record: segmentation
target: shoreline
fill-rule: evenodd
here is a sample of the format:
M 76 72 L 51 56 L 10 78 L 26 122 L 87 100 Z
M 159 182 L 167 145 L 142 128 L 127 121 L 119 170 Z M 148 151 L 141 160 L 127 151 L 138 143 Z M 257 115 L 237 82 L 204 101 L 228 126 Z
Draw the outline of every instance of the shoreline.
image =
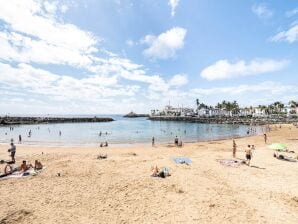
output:
M 99 148 L 99 146 L 100 142 L 87 144 L 62 144 L 64 143 L 58 144 L 51 144 L 50 142 L 46 142 L 41 144 L 26 144 L 26 141 L 25 143 L 19 144 L 14 144 L 19 147 L 21 146 L 28 147 L 39 147 L 60 148 L 67 148 L 71 147 L 76 148 Z M 257 134 L 242 135 L 244 136 L 239 135 L 229 136 L 221 138 L 217 138 L 201 140 L 185 140 L 184 139 L 183 144 L 190 144 L 203 142 L 222 141 L 235 139 L 239 139 L 257 136 L 261 136 L 264 134 L 262 133 L 255 133 Z M 137 146 L 150 146 L 152 145 L 151 141 L 146 141 L 148 142 L 142 142 L 122 143 L 109 143 L 108 149 L 109 148 L 115 148 L 119 147 L 123 148 L 131 146 L 139 147 Z M 170 145 L 174 145 L 173 141 L 169 142 L 161 141 L 154 144 L 158 146 L 164 147 Z M 5 143 L 6 142 L 0 142 L 0 146 L 9 145 L 9 142 Z

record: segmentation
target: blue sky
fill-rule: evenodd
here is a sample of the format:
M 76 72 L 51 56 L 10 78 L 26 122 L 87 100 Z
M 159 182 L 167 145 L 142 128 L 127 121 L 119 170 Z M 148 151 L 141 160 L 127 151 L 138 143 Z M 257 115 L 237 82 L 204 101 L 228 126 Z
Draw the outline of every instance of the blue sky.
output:
M 0 113 L 51 114 L 92 114 L 125 113 L 132 110 L 138 112 L 148 112 L 152 109 L 162 107 L 170 101 L 172 105 L 195 106 L 195 98 L 212 105 L 223 100 L 237 100 L 242 106 L 264 104 L 279 100 L 286 103 L 290 100 L 298 100 L 297 76 L 298 64 L 298 3 L 294 1 L 218 0 L 199 1 L 191 0 L 57 0 L 50 1 L 31 0 L 0 0 Z

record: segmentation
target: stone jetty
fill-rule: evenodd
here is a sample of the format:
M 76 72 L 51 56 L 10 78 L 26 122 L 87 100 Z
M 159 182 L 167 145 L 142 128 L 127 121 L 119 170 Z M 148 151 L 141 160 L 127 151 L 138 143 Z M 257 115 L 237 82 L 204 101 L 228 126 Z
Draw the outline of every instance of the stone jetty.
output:
M 61 123 L 87 123 L 104 122 L 108 122 L 115 121 L 111 118 L 95 117 L 75 117 L 71 118 L 61 117 L 14 117 L 6 116 L 4 117 L 0 117 L 0 126 L 11 125 L 40 124 Z
M 186 122 L 203 123 L 224 124 L 239 124 L 248 125 L 252 124 L 257 125 L 273 124 L 286 123 L 297 123 L 298 121 L 298 117 L 282 117 L 284 116 L 271 118 L 269 117 L 194 117 L 172 116 L 150 116 L 149 119 L 155 121 L 182 121 Z
M 137 114 L 133 112 L 131 112 L 127 114 L 122 117 L 131 118 L 146 117 L 149 117 L 149 114 Z

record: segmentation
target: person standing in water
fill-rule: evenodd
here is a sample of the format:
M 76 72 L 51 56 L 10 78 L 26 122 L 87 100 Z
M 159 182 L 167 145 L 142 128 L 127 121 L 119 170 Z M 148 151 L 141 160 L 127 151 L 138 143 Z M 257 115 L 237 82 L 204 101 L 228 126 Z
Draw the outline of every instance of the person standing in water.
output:
M 23 136 L 19 135 L 19 139 L 18 143 L 21 144 L 22 144 L 22 137 Z
M 233 140 L 233 158 L 237 157 L 236 156 L 237 146 L 234 139 Z
M 156 146 L 155 145 L 155 139 L 156 138 L 152 137 L 152 147 Z

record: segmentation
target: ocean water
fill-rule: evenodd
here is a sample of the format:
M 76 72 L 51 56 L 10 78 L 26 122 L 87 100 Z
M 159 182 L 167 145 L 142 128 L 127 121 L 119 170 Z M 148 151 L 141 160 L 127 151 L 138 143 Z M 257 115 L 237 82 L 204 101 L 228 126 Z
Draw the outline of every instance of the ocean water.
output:
M 124 118 L 120 115 L 107 115 L 103 117 L 111 117 L 116 121 L 104 123 L 74 123 L 52 124 L 26 125 L 15 126 L 12 132 L 9 127 L 0 127 L 0 143 L 10 143 L 12 137 L 17 144 L 18 136 L 21 135 L 23 144 L 38 145 L 79 146 L 84 145 L 93 146 L 106 141 L 110 144 L 122 144 L 145 143 L 151 144 L 151 140 L 154 135 L 156 144 L 163 143 L 169 143 L 174 141 L 175 135 L 184 142 L 211 140 L 220 139 L 238 136 L 247 136 L 247 130 L 252 126 L 238 125 L 212 124 L 204 124 L 184 122 L 166 121 L 151 121 L 146 118 Z M 257 129 L 255 134 L 262 133 L 262 127 L 252 127 Z M 28 137 L 29 130 L 31 130 L 31 137 Z M 61 130 L 61 136 L 58 134 Z M 102 132 L 100 137 L 100 132 Z

